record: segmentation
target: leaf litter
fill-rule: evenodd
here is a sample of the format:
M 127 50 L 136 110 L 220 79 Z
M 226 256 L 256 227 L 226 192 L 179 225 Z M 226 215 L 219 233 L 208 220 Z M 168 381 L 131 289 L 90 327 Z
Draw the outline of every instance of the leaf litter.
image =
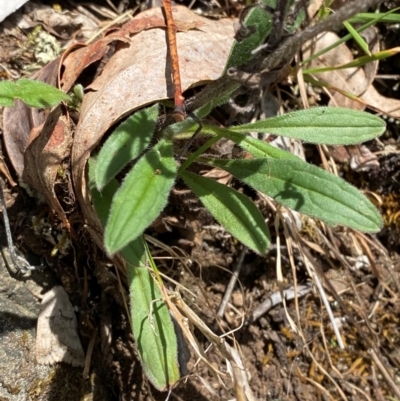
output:
M 39 364 L 53 364 L 59 362 L 69 363 L 73 366 L 84 366 L 85 356 L 82 345 L 77 332 L 77 322 L 74 310 L 70 301 L 68 295 L 62 286 L 55 286 L 42 297 L 41 308 L 37 323 L 36 352 L 36 359 Z

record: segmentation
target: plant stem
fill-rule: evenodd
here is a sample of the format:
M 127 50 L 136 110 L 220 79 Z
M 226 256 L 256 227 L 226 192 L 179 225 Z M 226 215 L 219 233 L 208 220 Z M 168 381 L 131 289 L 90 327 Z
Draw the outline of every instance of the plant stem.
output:
M 184 120 L 186 116 L 183 102 L 184 98 L 182 94 L 181 80 L 179 66 L 179 61 L 177 47 L 177 40 L 176 35 L 177 29 L 173 17 L 171 4 L 171 0 L 163 0 L 163 6 L 165 14 L 166 23 L 167 27 L 168 47 L 170 55 L 173 84 L 174 96 L 174 100 L 175 106 L 173 114 L 175 121 L 180 121 Z
M 357 14 L 377 5 L 384 0 L 366 0 L 362 1 L 354 0 L 347 3 L 336 12 L 324 20 L 314 25 L 308 27 L 302 31 L 285 39 L 271 54 L 265 55 L 262 51 L 253 59 L 245 65 L 235 68 L 253 75 L 257 81 L 257 75 L 266 73 L 271 75 L 271 71 L 279 68 L 291 62 L 294 56 L 301 48 L 304 43 L 314 38 L 320 33 L 337 28 L 341 23 Z M 186 110 L 192 112 L 209 102 L 223 95 L 228 95 L 232 93 L 243 84 L 246 85 L 237 73 L 230 76 L 225 75 L 207 86 L 193 98 L 189 99 L 185 102 Z

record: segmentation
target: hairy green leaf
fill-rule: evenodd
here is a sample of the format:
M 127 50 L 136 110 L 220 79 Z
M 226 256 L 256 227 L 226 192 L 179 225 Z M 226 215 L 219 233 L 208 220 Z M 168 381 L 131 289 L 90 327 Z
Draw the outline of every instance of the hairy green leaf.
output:
M 271 30 L 271 15 L 260 7 L 256 6 L 251 8 L 246 17 L 243 23 L 243 27 L 240 28 L 237 34 L 239 41 L 235 40 L 230 52 L 224 71 L 224 75 L 230 67 L 238 67 L 244 64 L 253 58 L 252 51 L 263 43 L 265 39 L 269 34 Z
M 133 331 L 135 340 L 145 373 L 151 382 L 159 391 L 163 391 L 167 390 L 175 384 L 180 378 L 180 373 L 178 361 L 178 347 L 175 329 L 166 304 L 163 300 L 161 292 L 157 284 L 147 268 L 134 267 L 128 266 L 131 313 Z
M 239 67 L 249 62 L 255 56 L 251 53 L 266 41 L 265 40 L 271 33 L 271 29 L 273 24 L 271 14 L 277 5 L 275 0 L 264 0 L 253 4 L 249 3 L 245 4 L 250 8 L 246 7 L 242 12 L 248 12 L 243 21 L 236 34 L 234 43 L 232 46 L 224 72 L 225 74 L 230 67 Z M 296 3 L 292 0 L 286 1 L 286 9 L 280 12 L 280 17 L 284 20 L 282 28 L 284 32 L 293 34 L 305 19 L 305 12 L 301 9 L 290 14 L 290 8 Z M 289 15 L 289 18 L 285 18 Z
M 105 246 L 107 251 L 112 254 L 119 250 L 142 234 L 145 230 L 158 216 L 167 203 L 169 193 L 174 183 L 176 176 L 176 165 L 173 155 L 172 142 L 165 140 L 161 140 L 158 144 L 141 158 L 129 173 L 114 197 L 105 231 Z
M 121 254 L 127 263 L 130 300 L 130 311 L 133 333 L 144 371 L 151 382 L 158 390 L 163 391 L 172 387 L 180 378 L 180 372 L 178 360 L 178 344 L 174 326 L 167 307 L 162 298 L 162 293 L 148 269 L 148 262 L 143 237 L 140 236 L 121 249 Z M 92 198 L 95 209 L 101 221 L 105 226 L 113 197 L 119 186 L 117 180 L 112 180 L 106 185 L 101 193 L 97 190 L 94 180 L 95 163 L 93 159 L 89 159 L 89 174 Z
M 115 129 L 103 146 L 98 154 L 95 173 L 96 185 L 100 190 L 125 167 L 127 163 L 136 158 L 149 146 L 154 132 L 158 116 L 158 105 L 156 104 L 134 114 L 128 118 Z
M 23 78 L 22 78 L 15 82 L 9 81 L 4 81 L 0 82 L 0 105 L 9 107 L 13 106 L 15 99 L 20 99 L 29 106 L 39 108 L 48 108 L 56 105 L 63 101 L 70 101 L 71 99 L 68 95 L 53 86 L 46 84 L 42 82 Z
M 213 166 L 219 167 L 227 171 L 245 183 L 257 190 L 272 197 L 278 202 L 290 208 L 319 219 L 331 225 L 342 225 L 368 232 L 378 232 L 382 226 L 382 220 L 378 211 L 370 201 L 357 189 L 343 180 L 317 167 L 304 162 L 299 159 L 287 159 L 259 158 L 261 159 L 237 160 L 210 160 L 202 159 L 201 161 Z
M 344 145 L 360 143 L 374 138 L 380 135 L 384 132 L 386 125 L 382 119 L 371 114 L 345 108 L 333 107 L 319 107 L 315 108 L 288 113 L 284 115 L 234 127 L 230 127 L 230 131 L 243 133 L 250 132 L 255 132 L 275 134 L 298 139 L 313 143 L 336 145 Z
M 267 251 L 270 243 L 269 233 L 263 217 L 258 209 L 255 205 L 249 198 L 235 190 L 210 179 L 184 170 L 180 175 L 188 186 L 201 201 L 214 218 L 231 234 L 246 246 L 258 253 L 262 254 Z

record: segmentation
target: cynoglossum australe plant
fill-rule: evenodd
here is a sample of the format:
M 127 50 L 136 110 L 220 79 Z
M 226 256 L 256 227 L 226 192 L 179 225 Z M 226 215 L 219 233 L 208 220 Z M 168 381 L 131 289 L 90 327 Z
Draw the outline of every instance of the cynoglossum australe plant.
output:
M 333 225 L 344 225 L 367 232 L 376 232 L 381 228 L 382 220 L 377 210 L 363 194 L 343 180 L 286 152 L 247 135 L 248 132 L 266 132 L 320 144 L 353 144 L 372 139 L 384 132 L 385 124 L 381 119 L 369 114 L 341 108 L 318 108 L 290 113 L 277 117 L 232 127 L 219 127 L 202 123 L 200 134 L 209 138 L 199 149 L 180 158 L 173 145 L 177 139 L 187 138 L 199 132 L 198 120 L 206 117 L 214 107 L 225 102 L 245 79 L 237 79 L 241 70 L 249 77 L 263 73 L 265 68 L 278 67 L 287 60 L 287 54 L 281 52 L 281 60 L 266 58 L 261 63 L 259 57 L 262 49 L 253 54 L 251 50 L 260 49 L 269 33 L 271 25 L 262 23 L 271 18 L 270 9 L 274 10 L 276 5 L 267 3 L 268 7 L 252 7 L 243 22 L 244 34 L 233 46 L 225 70 L 227 74 L 185 103 L 188 111 L 194 114 L 183 121 L 167 126 L 155 133 L 160 106 L 156 104 L 137 112 L 123 122 L 109 137 L 96 157 L 91 161 L 90 172 L 91 189 L 95 207 L 101 217 L 105 230 L 105 248 L 110 255 L 120 251 L 127 262 L 129 275 L 134 278 L 136 269 L 149 267 L 149 258 L 144 258 L 143 232 L 159 215 L 167 203 L 169 194 L 177 180 L 182 179 L 219 223 L 230 233 L 250 249 L 259 254 L 267 252 L 270 242 L 270 235 L 263 216 L 251 199 L 234 189 L 188 170 L 191 164 L 196 163 L 224 169 L 245 184 L 275 199 L 278 203 Z M 164 310 L 165 304 L 159 303 L 160 291 L 164 286 L 151 274 L 145 274 L 144 279 L 152 281 L 142 286 L 142 296 L 136 298 L 131 310 L 134 335 L 137 340 L 144 368 L 153 384 L 161 390 L 172 386 L 179 376 L 169 372 L 177 372 L 176 346 L 177 342 L 173 332 L 166 334 L 162 330 L 170 330 L 170 318 L 166 315 L 161 319 L 166 325 L 154 325 L 156 309 Z M 224 160 L 204 156 L 205 151 L 221 138 L 230 140 L 250 154 L 253 158 Z M 174 351 L 162 359 L 150 357 L 149 348 L 162 349 L 161 340 Z M 340 14 L 341 18 L 348 17 L 357 10 L 353 5 Z M 121 184 L 114 178 L 129 166 L 129 170 Z M 246 71 L 250 63 L 254 63 L 255 56 L 260 71 Z M 143 311 L 141 322 L 133 322 L 137 307 Z M 324 24 L 328 27 L 342 20 L 334 16 Z M 130 290 L 131 298 L 141 290 L 132 283 Z M 149 341 L 140 342 L 142 330 L 147 330 Z M 296 47 L 304 40 L 301 36 L 292 42 Z M 131 259 L 128 249 L 137 256 Z M 155 310 L 149 305 L 158 305 Z

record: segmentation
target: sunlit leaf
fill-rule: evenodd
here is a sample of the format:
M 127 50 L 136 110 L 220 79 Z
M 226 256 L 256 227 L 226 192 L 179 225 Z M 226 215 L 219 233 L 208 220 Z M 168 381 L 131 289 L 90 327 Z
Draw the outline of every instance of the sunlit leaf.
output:
M 13 106 L 15 99 L 20 99 L 29 106 L 39 108 L 48 108 L 56 105 L 63 101 L 70 101 L 71 99 L 68 95 L 52 86 L 39 81 L 22 78 L 15 82 L 9 81 L 0 81 L 0 105 L 9 107 Z
M 258 121 L 253 123 L 230 127 L 231 131 L 243 133 L 250 132 L 254 132 L 267 133 L 289 137 L 306 141 L 312 143 L 335 145 L 344 145 L 360 143 L 374 138 L 380 135 L 384 132 L 386 125 L 384 121 L 378 117 L 371 114 L 350 109 L 335 107 L 319 107 L 288 113 L 280 116 Z
M 297 159 L 285 159 L 261 158 L 259 159 L 237 160 L 201 160 L 212 166 L 220 167 L 255 189 L 273 198 L 278 202 L 290 208 L 313 217 L 316 217 L 331 225 L 342 225 L 368 232 L 378 232 L 382 226 L 382 219 L 378 211 L 370 201 L 357 189 L 342 179 L 331 174 L 317 167 Z
M 258 209 L 255 205 L 249 198 L 233 189 L 228 187 L 208 178 L 186 171 L 180 174 L 185 182 L 194 193 L 201 201 L 214 218 L 231 234 L 246 246 L 258 253 L 262 254 L 267 251 L 270 243 L 269 233 L 263 217 Z
M 173 157 L 172 143 L 162 139 L 157 145 L 142 157 L 128 174 L 120 188 L 115 195 L 111 206 L 111 210 L 105 230 L 105 247 L 111 255 L 122 248 L 142 234 L 147 227 L 157 218 L 167 202 L 169 193 L 174 183 L 176 176 L 176 163 Z
M 149 145 L 155 129 L 158 115 L 158 105 L 156 104 L 148 108 L 142 110 L 129 117 L 114 130 L 105 143 L 98 154 L 95 173 L 96 183 L 97 188 L 101 189 L 125 167 L 127 163 L 138 157 Z

